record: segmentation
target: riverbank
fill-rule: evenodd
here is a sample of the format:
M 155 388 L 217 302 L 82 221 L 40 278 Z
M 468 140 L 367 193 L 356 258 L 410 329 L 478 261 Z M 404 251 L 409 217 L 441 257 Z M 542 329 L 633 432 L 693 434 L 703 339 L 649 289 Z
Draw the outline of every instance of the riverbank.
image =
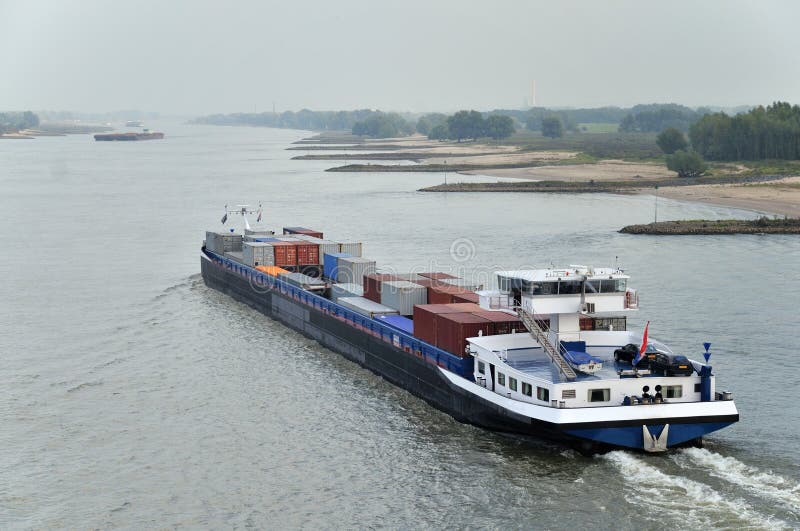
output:
M 637 225 L 630 225 L 622 228 L 619 232 L 629 234 L 664 235 L 709 235 L 732 234 L 800 234 L 800 218 L 772 219 L 762 217 L 755 220 L 692 220 L 668 221 Z

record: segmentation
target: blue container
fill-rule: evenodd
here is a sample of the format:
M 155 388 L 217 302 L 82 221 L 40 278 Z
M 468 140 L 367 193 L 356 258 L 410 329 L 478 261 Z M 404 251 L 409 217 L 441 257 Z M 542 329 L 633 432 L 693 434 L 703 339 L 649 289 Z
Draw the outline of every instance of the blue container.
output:
M 390 326 L 408 334 L 413 336 L 413 321 L 406 317 L 398 315 L 378 315 L 374 318 Z
M 323 273 L 326 278 L 336 279 L 336 272 L 338 268 L 338 258 L 348 258 L 353 256 L 348 253 L 324 253 L 323 269 Z

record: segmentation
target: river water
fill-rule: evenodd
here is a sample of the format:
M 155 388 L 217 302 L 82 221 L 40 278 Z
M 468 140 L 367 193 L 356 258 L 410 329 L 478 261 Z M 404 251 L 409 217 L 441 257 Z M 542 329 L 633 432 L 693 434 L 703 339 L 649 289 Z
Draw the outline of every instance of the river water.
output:
M 800 300 L 800 240 L 795 236 L 648 237 L 617 234 L 620 226 L 652 220 L 656 202 L 653 196 L 419 193 L 418 188 L 443 181 L 443 175 L 324 173 L 325 161 L 291 161 L 287 146 L 308 132 L 149 123 L 167 134 L 164 141 L 98 144 L 85 135 L 0 142 L 0 168 L 3 256 L 0 262 L 0 397 L 0 528 L 518 527 L 523 528 L 797 528 L 800 524 L 800 409 L 797 405 L 797 305 Z M 619 452 L 589 458 L 550 444 L 492 433 L 459 423 L 336 354 L 205 286 L 199 275 L 199 248 L 205 229 L 218 227 L 224 204 L 264 203 L 265 221 L 274 227 L 300 225 L 317 228 L 334 237 L 362 239 L 366 255 L 396 269 L 449 268 L 485 277 L 490 270 L 572 263 L 624 266 L 640 290 L 643 312 L 628 319 L 632 329 L 651 319 L 650 335 L 697 359 L 709 340 L 719 387 L 734 391 L 742 422 L 707 438 L 706 447 L 653 456 Z M 755 216 L 752 212 L 658 199 L 659 219 Z M 449 180 L 480 179 L 450 175 Z

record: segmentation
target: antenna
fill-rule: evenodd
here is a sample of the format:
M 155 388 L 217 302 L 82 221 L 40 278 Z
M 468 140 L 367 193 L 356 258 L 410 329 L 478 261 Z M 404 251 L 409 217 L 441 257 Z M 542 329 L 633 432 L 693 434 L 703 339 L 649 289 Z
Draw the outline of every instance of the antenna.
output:
M 228 205 L 225 205 L 226 213 L 222 220 L 223 225 L 227 220 L 228 215 L 241 215 L 243 219 L 244 227 L 246 230 L 250 230 L 250 226 L 247 217 L 248 214 L 258 214 L 260 221 L 261 213 L 261 203 L 259 203 L 259 211 L 249 209 L 249 205 L 243 204 L 236 205 L 236 208 L 231 210 L 228 209 Z

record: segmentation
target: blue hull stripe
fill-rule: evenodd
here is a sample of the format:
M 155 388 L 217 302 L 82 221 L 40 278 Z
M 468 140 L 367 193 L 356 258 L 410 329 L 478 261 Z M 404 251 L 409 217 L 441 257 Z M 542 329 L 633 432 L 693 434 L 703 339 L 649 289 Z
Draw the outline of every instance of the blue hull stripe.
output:
M 629 426 L 627 427 L 605 428 L 578 430 L 569 430 L 568 433 L 574 436 L 608 444 L 637 449 L 643 449 L 643 435 L 641 426 Z M 713 422 L 711 423 L 681 424 L 670 424 L 667 443 L 669 448 L 698 438 L 723 428 L 734 422 Z M 656 425 L 647 425 L 651 435 L 658 437 L 664 428 L 664 424 Z

